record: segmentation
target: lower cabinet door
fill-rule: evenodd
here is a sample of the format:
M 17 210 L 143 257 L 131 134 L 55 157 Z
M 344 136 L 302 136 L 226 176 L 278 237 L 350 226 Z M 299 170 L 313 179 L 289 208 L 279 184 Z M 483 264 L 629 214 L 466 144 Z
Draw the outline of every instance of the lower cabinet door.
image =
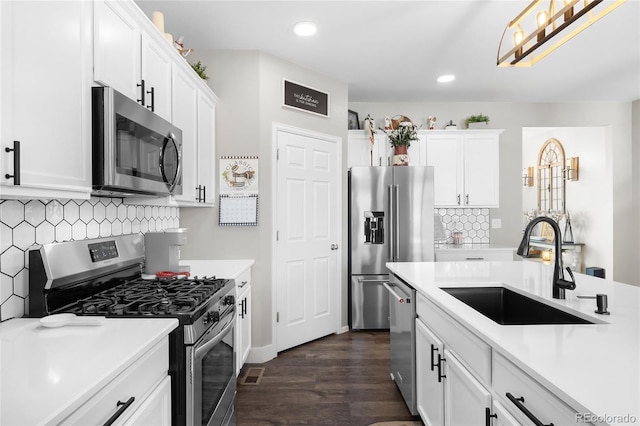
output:
M 438 374 L 444 364 L 441 360 L 444 355 L 443 350 L 443 344 L 429 329 L 421 320 L 416 319 L 416 395 L 418 412 L 426 426 L 440 426 L 444 424 L 444 395 L 443 378 Z
M 519 426 L 522 424 L 517 421 L 499 401 L 493 401 L 493 409 L 492 426 Z
M 445 387 L 445 425 L 450 426 L 476 426 L 486 424 L 486 410 L 492 408 L 492 400 L 491 393 L 477 380 L 470 373 L 455 357 L 452 353 L 445 349 L 445 362 L 446 366 L 445 371 L 446 376 Z
M 153 391 L 145 401 L 140 406 L 131 417 L 128 418 L 124 424 L 128 426 L 141 426 L 146 425 L 167 426 L 171 426 L 171 383 L 170 376 L 167 376 Z

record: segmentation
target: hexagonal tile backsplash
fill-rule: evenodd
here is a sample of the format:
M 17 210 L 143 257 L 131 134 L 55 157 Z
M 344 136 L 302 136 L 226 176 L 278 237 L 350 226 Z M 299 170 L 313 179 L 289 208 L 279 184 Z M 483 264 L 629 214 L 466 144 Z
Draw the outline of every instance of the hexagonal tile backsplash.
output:
M 88 200 L 0 200 L 0 321 L 25 315 L 28 293 L 28 250 L 32 245 L 117 235 L 158 231 L 179 226 L 179 208 L 173 207 L 126 205 L 119 198 L 92 198 Z
M 456 208 L 454 209 L 436 209 L 436 219 L 439 215 L 442 225 L 440 239 L 436 236 L 435 246 L 443 245 L 452 243 L 452 231 L 462 231 L 463 235 L 463 240 L 465 244 L 485 244 L 490 243 L 490 209 L 486 208 Z

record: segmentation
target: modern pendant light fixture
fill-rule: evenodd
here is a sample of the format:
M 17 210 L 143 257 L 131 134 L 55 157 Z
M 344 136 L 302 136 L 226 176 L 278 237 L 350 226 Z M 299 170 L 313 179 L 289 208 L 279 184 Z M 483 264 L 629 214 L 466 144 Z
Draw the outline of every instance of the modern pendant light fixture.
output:
M 546 56 L 627 0 L 534 0 L 515 18 L 508 24 L 504 31 L 498 48 L 497 63 L 498 67 L 519 66 L 531 66 Z M 514 42 L 513 47 L 506 47 L 505 39 L 508 33 L 512 36 Z M 551 39 L 556 37 L 555 43 L 551 43 Z

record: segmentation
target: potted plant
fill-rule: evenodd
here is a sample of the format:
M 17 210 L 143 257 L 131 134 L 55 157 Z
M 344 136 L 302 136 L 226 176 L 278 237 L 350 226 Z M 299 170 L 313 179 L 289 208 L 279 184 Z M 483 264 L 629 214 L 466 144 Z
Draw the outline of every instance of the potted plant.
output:
M 390 144 L 394 149 L 393 165 L 408 165 L 408 159 L 407 150 L 410 146 L 412 141 L 418 141 L 417 133 L 418 127 L 411 122 L 408 118 L 404 117 L 403 121 L 392 120 L 394 125 L 391 131 L 385 131 L 388 135 Z
M 472 129 L 487 128 L 489 121 L 489 117 L 480 113 L 481 114 L 469 116 L 465 121 L 467 128 Z

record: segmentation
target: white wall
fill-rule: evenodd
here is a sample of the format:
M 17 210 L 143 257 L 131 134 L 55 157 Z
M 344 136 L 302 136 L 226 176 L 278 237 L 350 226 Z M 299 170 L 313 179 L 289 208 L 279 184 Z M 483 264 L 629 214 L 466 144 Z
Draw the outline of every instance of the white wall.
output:
M 256 351 L 269 352 L 274 341 L 272 295 L 275 287 L 272 281 L 272 246 L 273 242 L 272 215 L 273 202 L 272 179 L 272 124 L 276 122 L 340 137 L 346 142 L 347 136 L 347 84 L 257 51 L 197 51 L 195 58 L 189 57 L 190 61 L 199 60 L 208 67 L 209 85 L 220 99 L 217 110 L 216 131 L 216 156 L 259 155 L 259 215 L 257 227 L 218 227 L 217 222 L 217 208 L 183 208 L 180 212 L 180 225 L 189 228 L 188 244 L 181 251 L 182 259 L 227 259 L 254 258 L 252 293 L 253 300 L 252 343 Z M 282 107 L 282 83 L 283 77 L 330 93 L 330 109 L 328 118 Z M 342 297 L 346 302 L 346 250 L 343 250 Z M 347 319 L 345 301 L 342 308 L 343 326 Z M 346 167 L 344 167 L 343 190 L 346 197 Z M 343 144 L 342 158 L 346 162 L 346 145 Z M 345 234 L 341 247 L 347 247 Z M 346 216 L 345 212 L 342 219 L 345 224 Z
M 579 156 L 579 181 L 566 181 L 566 208 L 569 212 L 575 241 L 586 245 L 583 254 L 583 266 L 595 266 L 604 268 L 609 275 L 614 269 L 613 244 L 613 194 L 610 189 L 613 185 L 613 162 L 610 136 L 611 132 L 609 127 L 577 127 L 531 128 L 523 128 L 522 168 L 530 166 L 536 167 L 540 148 L 549 138 L 555 138 L 564 146 L 566 158 Z M 537 185 L 523 188 L 522 211 L 537 209 Z M 561 221 L 561 230 L 565 222 Z M 533 182 L 538 182 L 536 176 Z

